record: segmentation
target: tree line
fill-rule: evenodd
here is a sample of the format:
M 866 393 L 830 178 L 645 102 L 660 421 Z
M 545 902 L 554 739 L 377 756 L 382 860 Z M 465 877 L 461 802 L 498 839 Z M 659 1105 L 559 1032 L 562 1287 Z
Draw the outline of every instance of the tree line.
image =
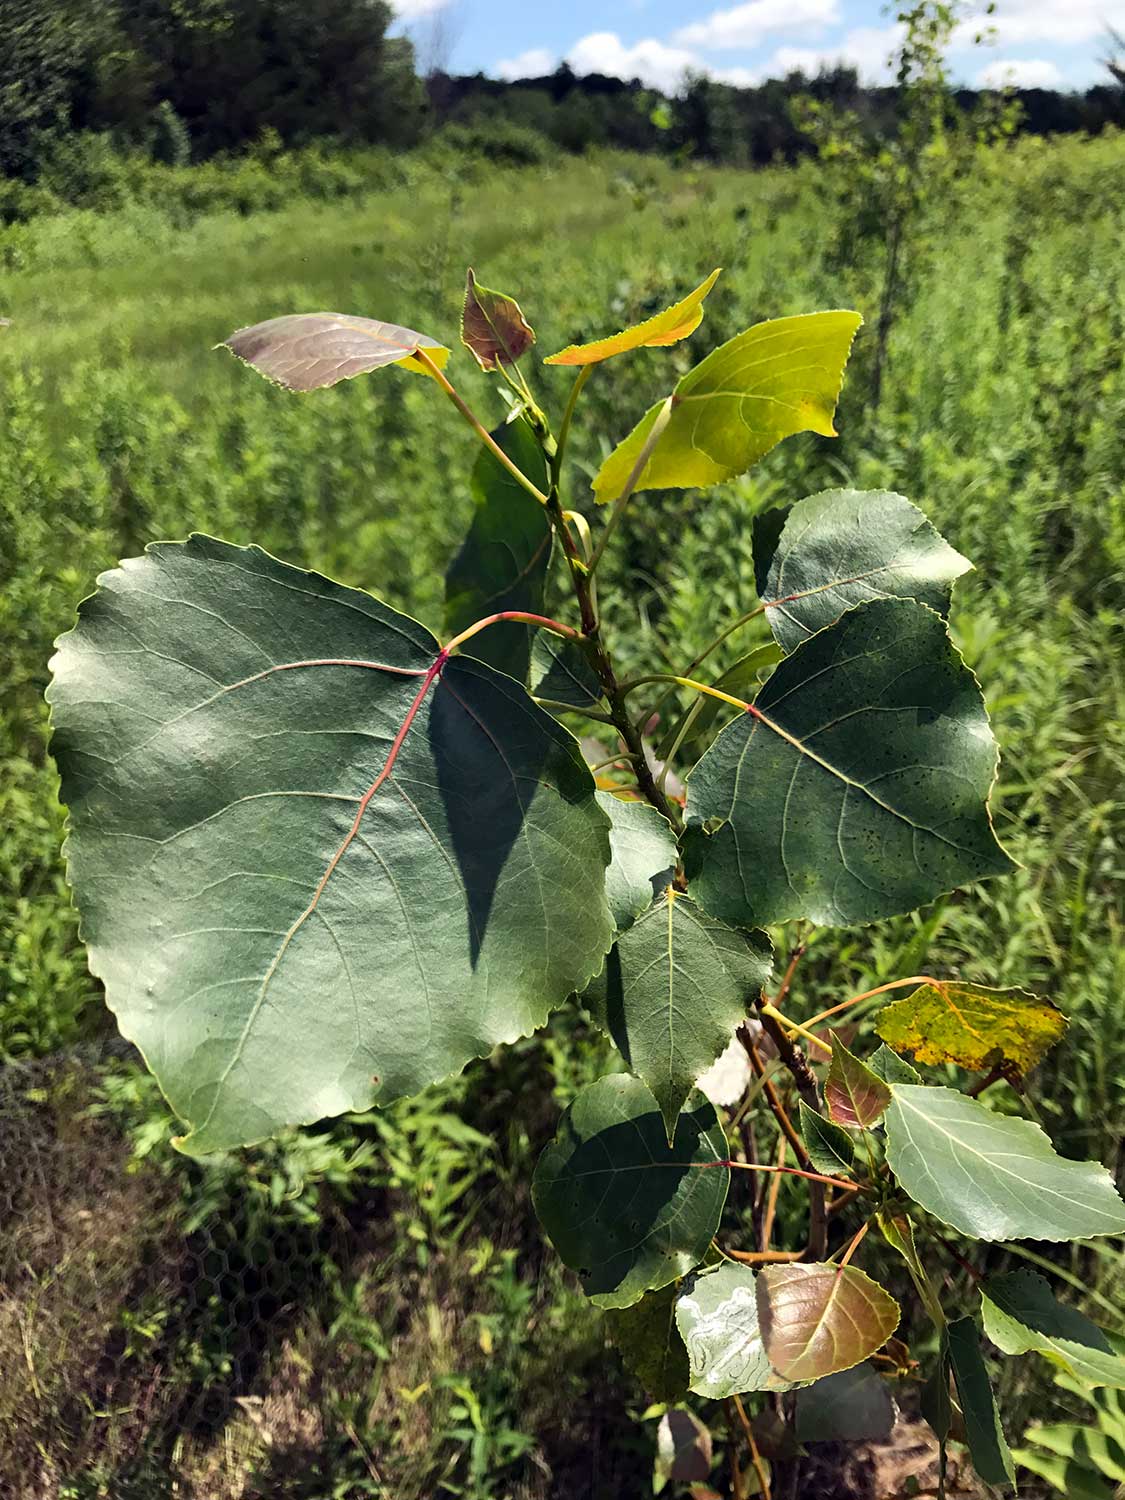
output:
M 809 97 L 856 114 L 877 133 L 894 128 L 896 89 L 862 87 L 855 70 L 841 66 L 737 88 L 697 76 L 672 98 L 641 83 L 596 75 L 578 77 L 564 64 L 548 76 L 507 82 L 483 76 L 457 77 L 438 70 L 420 78 L 410 39 L 390 34 L 395 17 L 387 0 L 0 0 L 0 174 L 32 181 L 59 137 L 82 131 L 108 135 L 123 148 L 180 164 L 238 151 L 272 133 L 288 146 L 326 139 L 410 148 L 444 125 L 467 128 L 480 140 L 522 135 L 573 153 L 604 145 L 751 165 L 796 157 L 811 147 L 792 105 Z M 1037 89 L 1017 90 L 1022 130 L 1050 134 L 1125 126 L 1125 90 L 1112 66 L 1105 82 L 1078 94 Z M 953 96 L 964 111 L 973 110 L 979 95 L 964 89 Z

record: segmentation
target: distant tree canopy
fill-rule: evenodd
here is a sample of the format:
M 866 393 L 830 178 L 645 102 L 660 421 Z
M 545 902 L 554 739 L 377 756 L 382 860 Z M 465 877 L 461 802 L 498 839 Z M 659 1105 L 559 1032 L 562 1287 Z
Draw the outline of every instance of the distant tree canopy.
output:
M 565 64 L 546 77 L 505 82 L 486 77 L 418 76 L 410 40 L 388 35 L 394 16 L 388 0 L 0 0 L 0 173 L 32 179 L 52 142 L 73 130 L 108 133 L 124 147 L 142 148 L 162 160 L 200 159 L 245 148 L 269 131 L 287 145 L 327 138 L 408 148 L 440 125 L 530 131 L 571 153 L 603 145 L 753 165 L 797 157 L 810 146 L 793 119 L 792 101 L 803 94 L 848 109 L 877 131 L 894 128 L 895 90 L 862 87 L 854 70 L 840 65 L 811 78 L 800 73 L 739 89 L 702 77 L 689 78 L 674 99 L 638 82 L 594 75 L 578 78 Z M 1112 80 L 1118 76 L 1115 49 L 1106 84 L 1081 93 L 1019 90 L 1024 130 L 1057 133 L 1125 125 L 1125 91 Z M 978 95 L 965 89 L 956 98 L 968 110 Z

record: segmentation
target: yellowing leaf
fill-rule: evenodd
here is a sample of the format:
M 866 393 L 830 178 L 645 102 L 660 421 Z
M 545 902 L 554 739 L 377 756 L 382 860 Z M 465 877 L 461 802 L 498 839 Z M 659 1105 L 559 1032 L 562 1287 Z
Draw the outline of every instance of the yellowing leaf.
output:
M 1018 989 L 991 989 L 971 984 L 934 981 L 915 990 L 911 995 L 884 1008 L 876 1025 L 877 1034 L 895 1050 L 908 1050 L 923 1064 L 952 1063 L 967 1069 L 983 1071 L 996 1066 L 1013 1068 L 1021 1074 L 1028 1072 L 1064 1034 L 1068 1020 L 1051 1002 Z
M 718 267 L 696 289 L 671 307 L 649 319 L 612 336 L 582 345 L 572 345 L 543 361 L 552 365 L 581 366 L 597 363 L 614 356 L 643 347 L 672 345 L 688 337 L 700 324 L 703 314 L 702 304 L 722 271 Z
M 324 312 L 282 316 L 236 331 L 224 343 L 240 359 L 271 380 L 287 389 L 302 393 L 334 385 L 340 381 L 392 364 L 421 374 L 431 374 L 416 355 L 421 348 L 440 370 L 447 363 L 451 351 L 432 339 L 407 328 L 363 317 Z
M 835 437 L 833 417 L 852 340 L 863 319 L 852 311 L 830 311 L 773 320 L 757 324 L 716 349 L 676 384 L 671 415 L 634 489 L 636 489 L 706 487 L 741 475 L 786 437 L 804 430 Z M 656 403 L 602 465 L 592 485 L 599 504 L 613 500 L 623 491 L 666 401 Z
M 487 371 L 495 370 L 500 365 L 512 365 L 535 341 L 535 334 L 526 320 L 518 303 L 511 297 L 482 286 L 477 280 L 471 267 L 467 273 L 466 288 L 462 314 L 461 340 L 474 356 L 481 368 Z

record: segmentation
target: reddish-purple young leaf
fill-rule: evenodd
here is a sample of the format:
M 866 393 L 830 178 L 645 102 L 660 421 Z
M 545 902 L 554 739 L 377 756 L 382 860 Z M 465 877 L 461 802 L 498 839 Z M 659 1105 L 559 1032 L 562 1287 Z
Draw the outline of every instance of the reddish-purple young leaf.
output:
M 499 365 L 512 365 L 535 341 L 535 334 L 526 320 L 519 305 L 513 298 L 485 287 L 476 280 L 474 272 L 470 267 L 467 277 L 461 329 L 462 341 L 474 356 L 481 368 L 487 371 L 495 370 Z
M 832 1032 L 832 1060 L 824 1086 L 824 1093 L 829 1119 L 835 1123 L 852 1128 L 869 1128 L 881 1118 L 892 1099 L 892 1091 L 885 1082 L 847 1049 L 836 1034 Z
M 424 375 L 430 373 L 416 355 L 421 348 L 438 368 L 443 368 L 450 356 L 450 349 L 411 329 L 373 319 L 335 313 L 320 312 L 282 316 L 238 330 L 225 341 L 225 347 L 264 376 L 291 391 L 308 392 L 393 364 Z
M 896 1330 L 901 1312 L 895 1300 L 879 1285 L 855 1267 L 820 1263 L 770 1266 L 758 1273 L 756 1286 L 759 1320 L 766 1353 L 773 1369 L 787 1381 L 812 1381 L 856 1365 L 876 1352 Z

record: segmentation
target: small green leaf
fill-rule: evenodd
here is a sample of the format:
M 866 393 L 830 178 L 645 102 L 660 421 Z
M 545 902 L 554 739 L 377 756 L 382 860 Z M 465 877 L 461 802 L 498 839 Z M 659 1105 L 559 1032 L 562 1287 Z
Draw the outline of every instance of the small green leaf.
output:
M 719 699 L 701 694 L 682 717 L 673 723 L 657 747 L 656 755 L 659 760 L 665 760 L 671 755 L 673 746 L 688 720 L 690 732 L 681 742 L 677 758 L 682 761 L 692 758 L 692 751 L 705 737 L 723 705 Z M 775 643 L 768 643 L 745 654 L 711 684 L 720 691 L 742 698 L 752 698 L 760 686 L 760 675 L 778 662 L 783 654 Z
M 490 614 L 511 610 L 541 614 L 552 549 L 552 532 L 544 507 L 534 500 L 487 449 L 482 449 L 474 462 L 470 483 L 474 509 L 468 533 L 446 574 L 444 627 L 448 638 Z M 533 638 L 541 634 L 525 624 L 504 621 L 487 629 L 468 642 L 465 652 L 522 682 L 526 681 Z M 527 420 L 518 418 L 492 433 L 499 447 L 541 488 L 547 484 L 546 462 Z
M 572 345 L 544 360 L 547 365 L 580 366 L 598 363 L 608 358 L 643 347 L 672 345 L 688 337 L 700 324 L 703 314 L 702 304 L 720 275 L 720 269 L 716 269 L 691 293 L 667 309 L 651 318 L 620 333 L 584 345 Z
M 728 928 L 669 886 L 660 900 L 619 936 L 602 973 L 582 996 L 596 1021 L 611 1037 L 629 1068 L 645 1081 L 659 1103 L 670 1138 L 682 1106 L 695 1083 L 729 1044 L 733 1028 L 743 1019 L 769 977 L 773 957 L 767 939 Z
M 977 1327 L 972 1317 L 964 1317 L 949 1324 L 946 1330 L 950 1362 L 965 1425 L 966 1438 L 975 1471 L 985 1483 L 1002 1487 L 1015 1487 L 1015 1474 L 1013 1460 L 1002 1430 L 987 1370 L 981 1352 Z
M 829 1119 L 838 1125 L 856 1129 L 869 1129 L 881 1119 L 891 1101 L 893 1091 L 883 1080 L 847 1049 L 836 1034 L 831 1033 L 832 1058 L 824 1086 L 824 1093 Z
M 224 345 L 252 368 L 286 389 L 302 393 L 331 386 L 341 381 L 393 364 L 426 376 L 432 373 L 415 357 L 421 348 L 440 370 L 449 361 L 450 350 L 424 335 L 403 327 L 368 318 L 334 313 L 313 313 L 282 316 L 234 332 Z
M 1105 1387 L 1125 1391 L 1125 1356 L 1115 1352 L 1101 1330 L 1080 1312 L 1057 1302 L 1046 1279 L 1029 1270 L 1023 1269 L 989 1279 L 981 1293 L 984 1330 L 992 1342 L 1007 1355 L 1020 1355 L 1030 1352 L 1040 1353 L 1088 1387 Z
M 991 1241 L 1010 1239 L 1068 1240 L 1125 1232 L 1125 1205 L 1115 1190 L 1111 1176 L 1100 1163 L 1073 1161 L 1058 1156 L 1041 1128 L 1027 1120 L 999 1115 L 977 1101 L 948 1088 L 897 1084 L 885 1118 L 888 1162 L 901 1188 L 930 1213 L 970 1237 Z
M 649 804 L 617 797 L 612 793 L 600 790 L 595 793 L 597 802 L 610 819 L 610 842 L 611 860 L 605 876 L 607 900 L 618 931 L 623 932 L 666 891 L 674 875 L 677 858 L 676 836 L 667 820 Z
M 948 611 L 952 582 L 972 565 L 945 542 L 921 511 L 903 496 L 886 491 L 831 490 L 803 499 L 784 512 L 782 529 L 775 534 L 773 524 L 758 517 L 755 528 L 755 564 L 759 574 L 766 565 L 760 594 L 771 631 L 787 653 L 857 604 L 885 597 L 919 600 L 944 616 Z M 759 547 L 770 555 L 759 558 Z
M 801 1132 L 814 1170 L 829 1175 L 851 1172 L 854 1155 L 854 1141 L 847 1131 L 810 1108 L 803 1100 L 799 1100 Z
M 757 1278 L 758 1314 L 766 1352 L 773 1369 L 787 1381 L 814 1380 L 858 1364 L 877 1351 L 894 1333 L 901 1315 L 897 1302 L 878 1284 L 854 1266 L 797 1263 L 766 1267 Z
M 687 1351 L 677 1325 L 677 1285 L 671 1284 L 658 1291 L 647 1293 L 631 1307 L 606 1311 L 605 1316 L 608 1333 L 627 1366 L 638 1379 L 649 1396 L 655 1401 L 676 1401 L 689 1389 L 689 1368 Z
M 934 981 L 918 988 L 909 996 L 882 1009 L 876 1024 L 876 1033 L 894 1048 L 911 1052 L 920 1063 L 936 1065 L 950 1062 L 965 1069 L 983 1071 L 996 1066 L 1009 1066 L 1024 1075 L 1063 1037 L 1068 1021 L 1052 1003 L 1020 989 L 995 989 L 953 981 Z
M 987 806 L 998 757 L 978 685 L 955 651 L 940 616 L 912 600 L 884 600 L 858 606 L 808 640 L 778 665 L 748 712 L 728 723 L 688 778 L 689 876 L 699 900 L 710 912 L 736 925 L 761 926 L 802 916 L 824 925 L 866 923 L 914 908 L 957 885 L 1014 868 L 993 833 Z
M 724 1263 L 715 1269 L 694 1275 L 685 1283 L 676 1303 L 676 1321 L 685 1344 L 690 1365 L 690 1388 L 696 1393 L 716 1400 L 750 1391 L 791 1389 L 791 1383 L 780 1378 L 773 1370 L 766 1355 L 759 1326 L 755 1273 L 746 1266 Z
M 511 297 L 482 286 L 477 280 L 471 267 L 467 273 L 461 324 L 461 339 L 483 370 L 492 371 L 500 365 L 513 365 L 535 341 L 535 334 L 526 320 L 518 303 Z
M 804 430 L 835 437 L 833 417 L 851 344 L 862 318 L 851 311 L 832 311 L 779 319 L 758 324 L 716 349 L 675 385 L 673 413 L 634 489 L 708 487 L 743 474 L 785 437 Z M 665 402 L 658 402 L 604 462 L 592 485 L 599 504 L 614 500 L 622 492 Z
M 797 1392 L 795 1423 L 797 1440 L 803 1443 L 881 1441 L 888 1437 L 895 1422 L 895 1408 L 885 1382 L 868 1362 L 820 1379 Z
M 579 709 L 596 708 L 604 697 L 602 687 L 582 650 L 570 641 L 544 630 L 535 632 L 531 655 L 531 689 L 534 696 Z
M 126 1036 L 136 1042 L 189 1132 L 183 1147 L 199 1154 L 259 1141 L 280 1129 L 415 1094 L 501 1043 L 528 1034 L 600 968 L 614 931 L 603 887 L 610 831 L 575 741 L 511 679 L 466 656 L 443 661 L 430 631 L 373 598 L 250 549 L 195 535 L 186 544 L 162 543 L 103 576 L 53 660 L 53 747 L 69 812 L 68 864 L 90 961 Z
M 935 1365 L 922 1387 L 920 1394 L 920 1411 L 943 1449 L 951 1432 L 953 1423 L 953 1410 L 950 1388 L 951 1370 L 947 1336 L 944 1327 L 941 1333 L 938 1357 Z
M 867 1060 L 868 1069 L 886 1083 L 892 1086 L 901 1083 L 921 1083 L 922 1075 L 910 1064 L 884 1043 Z
M 713 1107 L 701 1094 L 692 1095 L 678 1122 L 673 1144 L 669 1146 L 661 1113 L 649 1089 L 638 1079 L 624 1073 L 603 1077 L 582 1091 L 564 1113 L 555 1139 L 539 1158 L 531 1189 L 539 1220 L 565 1264 L 577 1272 L 587 1295 L 602 1308 L 629 1307 L 647 1291 L 659 1289 L 689 1272 L 701 1261 L 717 1229 L 729 1182 L 725 1140 Z

